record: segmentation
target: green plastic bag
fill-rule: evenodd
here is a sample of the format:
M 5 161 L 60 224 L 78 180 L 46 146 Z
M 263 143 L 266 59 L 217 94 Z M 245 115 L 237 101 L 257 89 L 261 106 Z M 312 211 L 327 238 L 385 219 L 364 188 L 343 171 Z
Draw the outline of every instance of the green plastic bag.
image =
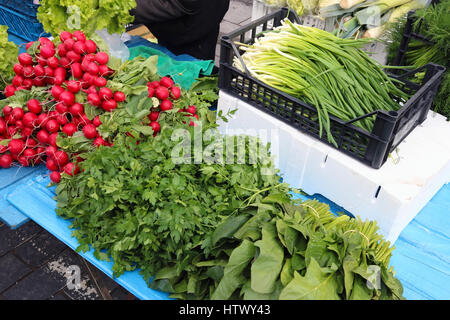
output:
M 187 90 L 191 88 L 195 81 L 201 74 L 206 76 L 211 75 L 214 65 L 214 61 L 210 60 L 202 60 L 184 61 L 176 60 L 161 51 L 151 47 L 145 46 L 138 46 L 130 48 L 130 59 L 140 56 L 147 58 L 154 55 L 158 55 L 158 60 L 157 67 L 159 76 L 171 76 L 174 81 L 179 84 L 182 88 Z

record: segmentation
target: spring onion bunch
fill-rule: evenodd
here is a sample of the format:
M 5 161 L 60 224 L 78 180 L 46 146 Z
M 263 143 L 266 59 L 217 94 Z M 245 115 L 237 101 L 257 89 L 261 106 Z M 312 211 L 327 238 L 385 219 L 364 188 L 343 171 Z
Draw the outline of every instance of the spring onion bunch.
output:
M 393 97 L 406 99 L 407 95 L 394 84 L 394 80 L 388 77 L 379 63 L 372 59 L 364 52 L 360 48 L 367 43 L 368 39 L 341 39 L 325 31 L 312 27 L 301 26 L 285 19 L 280 27 L 266 33 L 252 45 L 242 45 L 245 52 L 242 56 L 244 63 L 251 75 L 270 86 L 312 105 L 317 108 L 320 137 L 326 131 L 328 141 L 337 145 L 330 131 L 330 114 L 343 120 L 348 121 L 381 109 L 387 111 L 400 109 L 400 105 Z M 363 118 L 353 123 L 370 133 L 373 127 L 374 121 L 373 116 Z M 244 67 L 236 57 L 233 65 L 243 71 Z

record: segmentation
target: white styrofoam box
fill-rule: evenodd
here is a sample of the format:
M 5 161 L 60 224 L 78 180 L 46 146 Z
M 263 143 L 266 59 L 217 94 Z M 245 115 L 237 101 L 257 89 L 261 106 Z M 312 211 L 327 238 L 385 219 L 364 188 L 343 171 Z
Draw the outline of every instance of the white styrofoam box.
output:
M 311 194 L 320 194 L 339 205 L 356 216 L 377 221 L 381 232 L 387 240 L 394 242 L 405 227 L 437 192 L 442 186 L 450 181 L 450 125 L 444 117 L 431 111 L 426 121 L 411 132 L 392 154 L 380 169 L 373 169 L 322 142 L 307 135 L 241 100 L 221 91 L 217 109 L 225 112 L 231 109 L 239 109 L 227 123 L 219 122 L 219 130 L 223 133 L 235 133 L 239 128 L 249 134 L 260 135 L 263 142 L 275 142 L 271 147 L 271 152 L 276 158 L 276 163 L 282 174 L 284 181 Z M 260 134 L 264 130 L 271 132 L 264 137 Z

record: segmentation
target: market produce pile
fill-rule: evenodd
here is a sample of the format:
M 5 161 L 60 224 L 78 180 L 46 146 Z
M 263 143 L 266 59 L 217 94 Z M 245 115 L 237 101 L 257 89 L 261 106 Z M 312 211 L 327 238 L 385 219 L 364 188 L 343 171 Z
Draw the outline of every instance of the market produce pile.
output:
M 65 27 L 69 12 L 67 1 L 50 0 L 41 2 L 39 16 L 46 30 L 52 32 L 54 39 L 41 38 L 26 45 L 26 51 L 10 61 L 8 71 L 12 76 L 4 90 L 5 99 L 0 100 L 0 168 L 47 165 L 52 186 L 56 186 L 56 214 L 71 221 L 72 234 L 79 242 L 78 251 L 93 250 L 95 258 L 112 262 L 114 277 L 138 269 L 150 288 L 170 293 L 174 299 L 232 299 L 365 300 L 402 299 L 403 286 L 395 277 L 390 261 L 394 247 L 379 234 L 376 222 L 331 213 L 328 206 L 315 200 L 301 201 L 294 197 L 300 192 L 283 182 L 267 146 L 255 137 L 243 135 L 222 135 L 217 128 L 216 117 L 226 122 L 236 111 L 211 113 L 210 107 L 218 98 L 217 77 L 202 77 L 188 90 L 181 89 L 169 75 L 158 75 L 157 56 L 140 57 L 123 62 L 109 54 L 108 46 L 94 31 L 104 28 L 117 33 L 130 21 L 129 9 L 135 5 L 135 1 L 75 1 L 81 11 L 81 31 Z M 301 98 L 317 107 L 320 126 L 332 142 L 329 114 L 350 120 L 377 109 L 396 110 L 407 97 L 383 71 L 380 66 L 359 49 L 367 41 L 342 39 L 318 29 L 301 27 L 285 21 L 281 27 L 261 38 L 255 45 L 247 47 L 244 60 L 252 74 L 274 87 Z M 366 117 L 355 123 L 369 132 L 374 120 Z M 302 10 L 299 1 L 288 1 L 290 6 Z
M 235 56 L 234 64 L 239 70 L 244 71 L 246 67 L 250 74 L 270 86 L 302 100 L 317 108 L 320 130 L 319 135 L 326 131 L 328 141 L 336 145 L 330 129 L 330 114 L 343 120 L 348 121 L 371 113 L 377 110 L 397 111 L 401 105 L 392 97 L 397 97 L 403 102 L 409 97 L 395 85 L 395 80 L 388 77 L 379 63 L 372 59 L 360 48 L 370 40 L 341 39 L 325 31 L 312 27 L 301 26 L 285 19 L 280 26 L 258 38 L 253 45 L 242 45 L 241 49 L 246 52 L 241 56 L 245 65 Z M 370 116 L 354 122 L 355 125 L 371 133 L 374 122 L 374 117 Z
M 450 0 L 443 0 L 424 9 L 418 10 L 411 16 L 414 19 L 413 30 L 419 30 L 419 34 L 423 36 L 431 42 L 426 42 L 414 38 L 410 40 L 403 64 L 407 66 L 412 66 L 417 69 L 431 62 L 447 67 L 447 70 L 443 77 L 439 90 L 433 102 L 432 110 L 440 113 L 450 119 L 450 37 L 449 33 L 450 27 Z M 388 42 L 388 61 L 393 61 L 399 52 L 399 48 L 403 35 L 406 19 L 406 17 L 396 25 L 393 25 L 389 31 Z

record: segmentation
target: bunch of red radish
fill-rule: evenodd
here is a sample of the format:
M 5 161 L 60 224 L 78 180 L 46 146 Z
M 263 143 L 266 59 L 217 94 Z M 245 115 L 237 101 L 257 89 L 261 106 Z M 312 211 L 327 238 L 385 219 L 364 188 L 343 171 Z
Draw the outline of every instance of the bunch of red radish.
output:
M 83 32 L 79 31 L 70 32 L 62 31 L 59 38 L 61 42 L 56 48 L 54 43 L 46 38 L 40 38 L 37 43 L 32 42 L 27 44 L 27 53 L 23 53 L 18 56 L 18 63 L 13 67 L 16 74 L 11 84 L 6 87 L 4 93 L 6 97 L 12 96 L 19 90 L 30 90 L 33 86 L 49 88 L 49 100 L 40 102 L 36 99 L 30 99 L 26 106 L 18 107 L 4 106 L 3 111 L 4 118 L 0 116 L 0 141 L 9 140 L 7 144 L 0 144 L 0 167 L 9 168 L 15 159 L 22 166 L 36 165 L 45 160 L 48 169 L 52 172 L 50 177 L 53 182 L 60 182 L 61 173 L 65 173 L 71 176 L 80 172 L 77 163 L 82 160 L 76 155 L 69 156 L 64 150 L 59 150 L 56 141 L 59 132 L 71 137 L 78 131 L 82 131 L 85 137 L 93 140 L 93 146 L 111 145 L 99 135 L 97 128 L 101 123 L 98 116 L 91 120 L 86 116 L 83 105 L 88 104 L 101 108 L 105 112 L 109 112 L 117 108 L 118 103 L 125 101 L 125 94 L 119 91 L 113 92 L 107 85 L 107 79 L 115 72 L 107 66 L 109 59 L 108 53 L 99 51 L 95 42 L 87 39 Z
M 163 77 L 158 81 L 149 82 L 147 83 L 149 98 L 157 98 L 159 101 L 159 105 L 150 109 L 150 113 L 148 117 L 150 121 L 149 126 L 151 126 L 154 132 L 155 136 L 161 129 L 160 123 L 158 121 L 161 112 L 169 111 L 169 110 L 173 109 L 173 101 L 180 99 L 181 95 L 181 89 L 177 86 L 175 86 L 174 82 L 171 78 L 167 77 Z M 189 113 L 185 116 L 194 117 L 198 120 L 199 118 L 196 112 L 195 106 L 190 106 L 186 109 L 181 109 L 177 112 L 184 112 Z M 193 126 L 195 124 L 191 120 L 189 125 Z

